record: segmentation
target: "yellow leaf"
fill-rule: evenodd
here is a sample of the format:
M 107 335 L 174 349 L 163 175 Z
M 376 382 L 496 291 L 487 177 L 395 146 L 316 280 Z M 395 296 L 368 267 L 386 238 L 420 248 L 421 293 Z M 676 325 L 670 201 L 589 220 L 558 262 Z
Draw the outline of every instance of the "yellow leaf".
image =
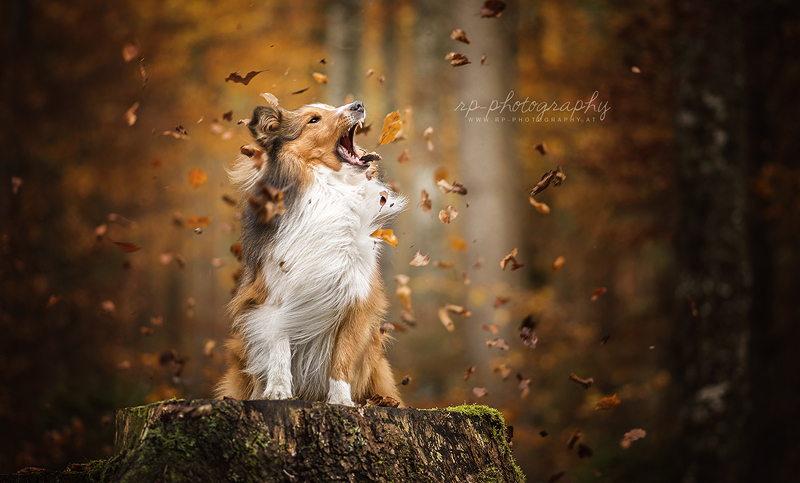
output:
M 314 72 L 312 75 L 316 82 L 319 83 L 327 84 L 328 82 L 328 77 L 320 73 Z
M 530 202 L 538 212 L 542 214 L 546 214 L 550 213 L 550 209 L 548 205 L 544 203 L 537 202 L 531 195 L 529 198 Z
M 392 246 L 396 247 L 398 243 L 398 239 L 393 233 L 393 229 L 382 230 L 384 229 L 378 229 L 369 236 L 381 239 Z
M 207 177 L 206 173 L 202 170 L 197 168 L 195 168 L 190 171 L 189 176 L 189 184 L 195 188 L 197 188 L 202 185 L 207 181 Z
M 396 137 L 402 127 L 401 117 L 399 112 L 395 111 L 390 113 L 385 118 L 379 142 L 379 146 L 393 141 Z

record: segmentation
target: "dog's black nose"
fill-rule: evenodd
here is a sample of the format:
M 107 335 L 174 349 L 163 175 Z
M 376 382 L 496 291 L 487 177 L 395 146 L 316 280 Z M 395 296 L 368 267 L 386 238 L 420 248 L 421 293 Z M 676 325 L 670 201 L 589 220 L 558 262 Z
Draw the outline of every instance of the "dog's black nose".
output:
M 364 112 L 364 104 L 360 101 L 356 101 L 351 104 L 350 110 L 353 111 Z

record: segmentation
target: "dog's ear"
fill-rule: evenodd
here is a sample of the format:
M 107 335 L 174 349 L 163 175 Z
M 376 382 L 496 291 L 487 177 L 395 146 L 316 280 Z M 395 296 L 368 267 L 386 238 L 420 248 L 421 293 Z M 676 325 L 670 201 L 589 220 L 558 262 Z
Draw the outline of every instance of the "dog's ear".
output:
M 254 109 L 252 117 L 248 126 L 255 139 L 261 141 L 264 137 L 272 135 L 277 132 L 280 128 L 285 116 L 284 110 L 280 107 L 264 106 L 259 106 Z

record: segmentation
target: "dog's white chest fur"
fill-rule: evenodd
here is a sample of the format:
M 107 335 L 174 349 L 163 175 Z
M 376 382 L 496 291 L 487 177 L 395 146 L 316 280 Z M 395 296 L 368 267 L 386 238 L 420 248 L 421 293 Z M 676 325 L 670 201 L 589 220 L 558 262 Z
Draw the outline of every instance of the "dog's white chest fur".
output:
M 284 215 L 275 235 L 259 257 L 262 261 L 261 272 L 267 288 L 267 298 L 264 304 L 250 312 L 243 321 L 250 363 L 246 371 L 266 381 L 266 389 L 252 397 L 279 398 L 297 396 L 306 399 L 324 400 L 328 392 L 328 375 L 335 334 L 344 309 L 356 302 L 365 300 L 371 293 L 374 273 L 377 268 L 382 241 L 369 236 L 406 207 L 406 199 L 394 193 L 375 178 L 367 181 L 363 170 L 344 166 L 337 172 L 324 167 L 314 168 L 315 179 L 307 189 L 298 195 L 289 211 Z M 384 190 L 388 195 L 386 203 L 381 207 L 381 194 Z

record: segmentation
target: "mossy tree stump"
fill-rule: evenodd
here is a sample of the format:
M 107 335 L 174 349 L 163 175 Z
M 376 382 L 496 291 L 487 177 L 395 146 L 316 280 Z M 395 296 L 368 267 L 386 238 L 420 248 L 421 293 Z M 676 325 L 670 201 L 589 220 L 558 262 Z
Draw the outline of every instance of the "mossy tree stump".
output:
M 197 400 L 189 402 L 169 401 L 117 411 L 115 456 L 107 462 L 87 468 L 86 481 L 153 482 L 363 482 L 522 482 L 524 477 L 514 461 L 506 437 L 506 425 L 499 411 L 483 406 L 464 406 L 442 410 L 424 410 L 371 407 L 355 408 L 294 400 L 276 401 Z

